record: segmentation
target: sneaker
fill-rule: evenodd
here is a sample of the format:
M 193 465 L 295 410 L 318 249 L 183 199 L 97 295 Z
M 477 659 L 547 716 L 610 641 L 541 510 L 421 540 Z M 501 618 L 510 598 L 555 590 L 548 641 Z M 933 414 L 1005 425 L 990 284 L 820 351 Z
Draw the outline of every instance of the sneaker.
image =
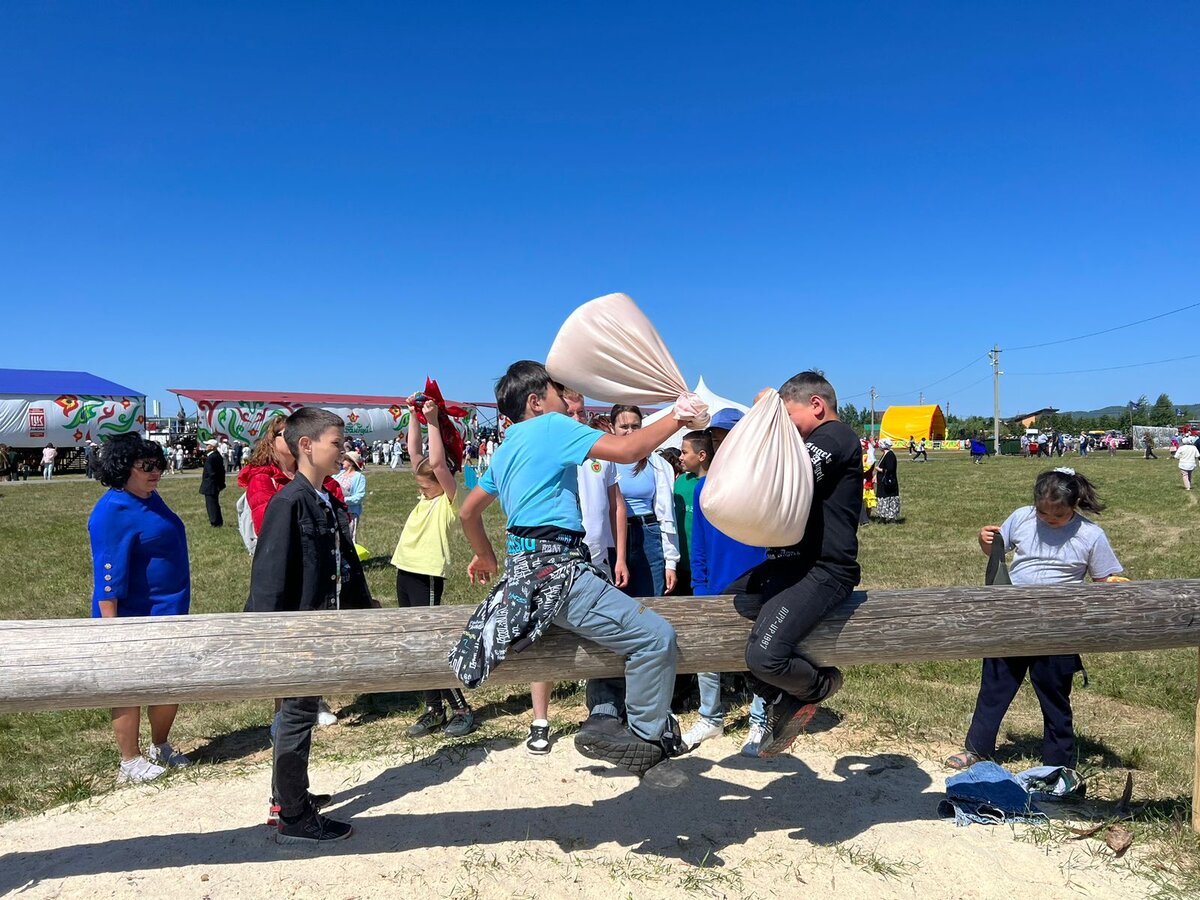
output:
M 444 708 L 431 708 L 427 707 L 424 713 L 404 732 L 407 737 L 421 737 L 426 736 L 444 727 L 447 721 Z
M 332 796 L 328 794 L 316 794 L 308 793 L 308 802 L 314 809 L 318 811 L 328 805 L 332 800 Z M 269 801 L 269 812 L 267 822 L 267 826 L 278 827 L 281 808 L 273 796 Z
M 318 844 L 342 840 L 350 837 L 353 832 L 352 825 L 334 820 L 322 815 L 310 805 L 300 816 L 293 818 L 280 816 L 275 839 L 279 844 Z
M 532 755 L 547 755 L 551 749 L 549 740 L 550 728 L 548 721 L 544 720 L 536 720 L 531 724 L 529 735 L 525 743 L 527 752 Z
M 709 739 L 721 736 L 723 732 L 723 724 L 719 724 L 705 718 L 701 717 L 689 730 L 682 735 L 682 743 L 690 749 L 694 748 Z
M 337 723 L 338 719 L 337 715 L 333 713 L 327 703 L 323 699 L 319 702 L 317 722 L 318 727 L 328 727 Z
M 747 739 L 740 752 L 744 756 L 758 758 L 761 745 L 766 733 L 765 727 L 756 723 L 751 723 Z
M 133 760 L 121 762 L 116 779 L 117 785 L 145 783 L 156 779 L 164 774 L 166 770 L 163 766 L 157 765 L 151 762 L 142 755 Z
M 476 730 L 477 724 L 473 712 L 468 708 L 460 710 L 452 710 L 449 721 L 442 730 L 443 734 L 452 737 L 463 737 Z
M 818 672 L 818 688 L 814 699 L 803 700 L 782 692 L 767 708 L 766 736 L 760 746 L 759 757 L 774 756 L 787 750 L 816 714 L 820 704 L 839 691 L 843 683 L 842 673 L 835 667 L 819 667 Z
M 152 764 L 164 767 L 184 767 L 190 765 L 191 761 L 186 755 L 173 749 L 169 742 L 158 745 L 152 744 L 146 756 Z
M 667 756 L 661 743 L 646 740 L 635 733 L 618 719 L 610 716 L 592 715 L 581 727 L 574 740 L 576 748 L 583 756 L 607 762 L 625 769 L 640 777 Z

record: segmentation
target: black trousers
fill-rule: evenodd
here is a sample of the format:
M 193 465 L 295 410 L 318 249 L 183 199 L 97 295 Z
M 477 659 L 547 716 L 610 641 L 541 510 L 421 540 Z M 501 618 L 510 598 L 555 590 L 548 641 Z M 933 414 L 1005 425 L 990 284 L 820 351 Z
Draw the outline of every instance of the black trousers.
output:
M 274 741 L 272 792 L 283 816 L 294 817 L 303 813 L 306 806 L 309 787 L 308 766 L 312 740 L 312 731 L 317 725 L 319 697 L 286 698 L 281 701 L 280 720 Z
M 747 646 L 745 659 L 750 673 L 749 681 L 752 690 L 770 700 L 781 690 L 803 700 L 816 700 L 819 689 L 817 665 L 798 653 L 798 646 L 827 613 L 850 596 L 854 586 L 825 569 L 812 568 L 797 560 L 784 558 L 765 562 L 734 582 L 724 593 L 735 594 L 735 606 L 742 615 L 755 620 Z
M 1044 727 L 1042 759 L 1044 765 L 1076 767 L 1077 755 L 1070 698 L 1074 674 L 1084 669 L 1079 655 L 984 658 L 980 689 L 975 710 L 965 743 L 967 751 L 988 759 L 994 755 L 999 728 L 1027 673 L 1042 710 Z
M 396 585 L 397 604 L 401 608 L 440 606 L 446 580 L 442 577 L 413 573 L 397 568 Z M 446 690 L 429 690 L 425 692 L 426 705 L 432 708 L 441 708 L 445 696 L 453 709 L 466 709 L 468 705 L 462 692 L 456 688 Z
M 205 497 L 206 506 L 210 523 L 214 527 L 219 527 L 223 526 L 223 517 L 219 502 L 219 494 L 206 494 Z

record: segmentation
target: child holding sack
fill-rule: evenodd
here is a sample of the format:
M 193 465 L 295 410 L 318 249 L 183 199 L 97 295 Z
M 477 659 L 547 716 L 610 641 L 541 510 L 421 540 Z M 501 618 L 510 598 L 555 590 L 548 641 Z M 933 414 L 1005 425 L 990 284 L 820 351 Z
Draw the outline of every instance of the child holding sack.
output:
M 769 548 L 766 561 L 732 583 L 724 592 L 737 595 L 737 605 L 756 620 L 747 644 L 746 659 L 751 690 L 767 699 L 765 732 L 757 755 L 768 758 L 786 750 L 816 713 L 819 704 L 837 692 L 842 684 L 842 673 L 833 666 L 820 667 L 797 651 L 800 643 L 830 610 L 848 598 L 860 579 L 857 529 L 861 510 L 863 473 L 860 443 L 854 430 L 838 419 L 836 391 L 819 371 L 804 371 L 792 377 L 778 391 L 789 418 L 805 442 L 813 470 L 813 499 L 802 539 L 791 547 Z
M 576 747 L 583 755 L 620 766 L 640 776 L 664 759 L 682 752 L 678 722 L 669 714 L 677 651 L 673 628 L 660 616 L 618 590 L 589 562 L 578 498 L 577 467 L 588 458 L 631 464 L 650 453 L 684 425 L 706 423 L 706 414 L 696 423 L 684 397 L 672 415 L 627 436 L 607 435 L 567 417 L 561 385 L 553 381 L 542 363 L 522 361 L 513 364 L 495 386 L 499 412 L 513 421 L 489 468 L 463 505 L 459 518 L 476 554 L 467 569 L 472 582 L 486 583 L 499 569 L 483 523 L 483 511 L 499 496 L 509 523 L 504 578 L 476 610 L 449 661 L 461 681 L 470 688 L 481 684 L 510 651 L 518 652 L 538 638 L 552 622 L 625 658 L 627 726 L 616 716 L 591 716 L 576 736 Z
M 1016 510 L 1001 526 L 985 525 L 977 536 L 984 555 L 990 555 L 996 534 L 1015 552 L 1009 575 L 1013 584 L 1028 585 L 1079 584 L 1089 575 L 1096 581 L 1127 581 L 1118 575 L 1122 570 L 1101 527 L 1079 514 L 1079 510 L 1098 513 L 1104 509 L 1090 480 L 1068 467 L 1042 473 L 1034 483 L 1034 505 Z M 1050 766 L 1076 767 L 1076 748 L 1070 696 L 1074 674 L 1084 668 L 1078 654 L 984 659 L 980 690 L 964 749 L 946 760 L 951 769 L 965 769 L 984 758 L 992 758 L 1001 721 L 1028 673 L 1042 710 L 1044 723 L 1043 764 Z
M 440 606 L 450 560 L 449 539 L 451 525 L 455 518 L 453 506 L 457 485 L 448 463 L 439 422 L 439 410 L 436 401 L 427 398 L 419 405 L 428 425 L 429 457 L 422 455 L 421 427 L 417 414 L 418 396 L 414 395 L 408 399 L 410 409 L 407 436 L 408 453 L 421 498 L 408 516 L 391 562 L 396 569 L 396 593 L 398 607 Z M 476 724 L 473 713 L 460 689 L 425 691 L 426 707 L 422 715 L 405 731 L 408 737 L 421 737 L 439 730 L 450 737 L 462 737 L 474 731 Z M 447 719 L 443 698 L 449 701 L 451 716 Z

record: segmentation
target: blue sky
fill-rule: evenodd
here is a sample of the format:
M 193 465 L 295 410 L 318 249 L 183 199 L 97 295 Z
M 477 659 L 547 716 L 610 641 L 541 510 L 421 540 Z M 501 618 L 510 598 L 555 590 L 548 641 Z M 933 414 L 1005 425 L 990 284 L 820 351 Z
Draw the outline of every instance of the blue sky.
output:
M 728 4 L 174 4 L 7 3 L 0 13 L 0 303 L 6 311 L 3 366 L 89 370 L 167 401 L 167 386 L 406 394 L 434 375 L 453 398 L 481 400 L 511 359 L 544 356 L 559 324 L 576 304 L 612 290 L 630 293 L 657 324 L 690 380 L 703 373 L 715 390 L 743 400 L 805 367 L 822 366 L 845 398 L 860 404 L 873 383 L 887 403 L 949 400 L 955 413 L 992 411 L 985 350 L 1060 340 L 1200 301 L 1200 6 L 1182 4 L 1035 4 L 768 4 L 740 10 Z M 1049 374 L 1198 355 L 1197 309 L 1098 338 L 1002 355 L 1004 413 L 1039 407 L 1091 408 L 1165 390 L 1178 402 L 1200 402 L 1197 360 L 1074 375 Z

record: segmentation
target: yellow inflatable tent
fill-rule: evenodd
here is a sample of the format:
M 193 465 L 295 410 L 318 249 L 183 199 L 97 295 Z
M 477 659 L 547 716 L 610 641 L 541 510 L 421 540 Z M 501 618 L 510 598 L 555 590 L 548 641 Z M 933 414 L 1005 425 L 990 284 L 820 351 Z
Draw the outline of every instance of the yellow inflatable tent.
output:
M 937 441 L 945 440 L 946 423 L 944 415 L 939 405 L 925 405 L 921 406 L 890 406 L 884 413 L 880 427 L 880 438 L 889 438 L 898 443 L 907 442 L 910 436 L 918 440 L 923 439 Z

